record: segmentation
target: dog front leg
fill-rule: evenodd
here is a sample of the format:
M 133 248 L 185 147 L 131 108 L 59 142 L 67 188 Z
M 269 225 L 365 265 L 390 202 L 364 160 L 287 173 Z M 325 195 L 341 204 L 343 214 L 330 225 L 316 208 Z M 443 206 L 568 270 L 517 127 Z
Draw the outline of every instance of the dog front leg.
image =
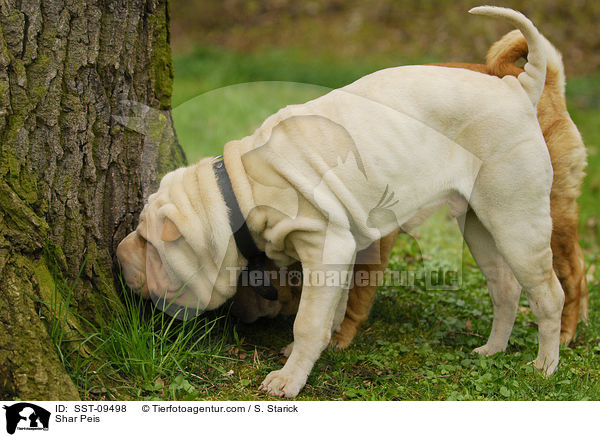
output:
M 338 302 L 335 312 L 331 330 L 332 334 L 330 341 L 331 346 L 332 345 L 337 331 L 339 330 L 343 320 L 346 314 L 346 310 L 348 301 L 348 288 L 342 288 L 342 293 Z M 283 348 L 280 353 L 286 357 L 290 356 L 293 350 L 294 341 Z
M 326 348 L 330 341 L 332 329 L 336 315 L 341 321 L 340 312 L 340 305 L 347 295 L 347 285 L 346 281 L 350 278 L 352 263 L 341 266 L 303 266 L 303 288 L 299 307 L 293 330 L 294 342 L 289 359 L 281 370 L 271 372 L 262 383 L 261 389 L 276 396 L 295 397 L 304 386 L 312 368 L 322 352 Z M 341 317 L 345 313 L 341 310 Z
M 374 243 L 366 249 L 358 252 L 354 272 L 355 281 L 349 291 L 345 311 L 345 316 L 338 330 L 335 325 L 331 342 L 337 349 L 344 349 L 349 346 L 356 335 L 360 326 L 366 321 L 374 301 L 378 287 L 382 284 L 391 253 L 396 241 L 399 229 L 378 241 Z

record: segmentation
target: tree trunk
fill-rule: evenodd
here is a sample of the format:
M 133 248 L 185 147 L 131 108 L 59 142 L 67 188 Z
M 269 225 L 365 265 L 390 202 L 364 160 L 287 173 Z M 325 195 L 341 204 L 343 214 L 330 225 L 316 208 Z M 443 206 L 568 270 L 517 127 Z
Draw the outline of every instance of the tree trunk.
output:
M 110 315 L 112 305 L 120 305 L 114 279 L 114 252 L 118 243 L 131 229 L 147 195 L 153 190 L 160 174 L 184 163 L 184 155 L 176 140 L 169 111 L 173 76 L 169 39 L 169 13 L 167 0 L 0 0 L 0 399 L 78 399 L 78 392 L 59 359 L 50 336 L 52 312 L 43 302 L 54 302 L 53 309 L 70 304 L 76 312 L 94 323 L 100 323 Z M 67 286 L 76 283 L 71 297 Z M 77 320 L 68 320 L 76 330 Z

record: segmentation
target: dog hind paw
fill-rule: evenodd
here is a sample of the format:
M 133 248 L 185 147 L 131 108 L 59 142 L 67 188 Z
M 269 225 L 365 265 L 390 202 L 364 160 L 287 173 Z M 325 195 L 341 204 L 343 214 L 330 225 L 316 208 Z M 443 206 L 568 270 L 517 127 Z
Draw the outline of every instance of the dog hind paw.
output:
M 486 344 L 482 346 L 474 349 L 472 352 L 483 356 L 490 356 L 503 351 L 503 349 L 495 348 L 492 347 L 488 344 Z
M 534 366 L 538 370 L 543 373 L 546 377 L 550 377 L 556 370 L 558 365 L 558 357 L 555 359 L 541 359 L 538 356 L 534 361 L 527 363 Z

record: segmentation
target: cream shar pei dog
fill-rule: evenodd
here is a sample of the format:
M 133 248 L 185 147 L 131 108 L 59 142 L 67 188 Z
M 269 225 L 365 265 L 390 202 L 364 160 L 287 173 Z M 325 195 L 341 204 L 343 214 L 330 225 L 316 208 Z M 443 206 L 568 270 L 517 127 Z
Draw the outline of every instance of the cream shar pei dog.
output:
M 583 252 L 578 242 L 578 209 L 577 200 L 580 194 L 586 163 L 586 150 L 579 132 L 568 113 L 565 97 L 565 83 L 564 68 L 560 53 L 548 42 L 546 82 L 544 89 L 537 106 L 537 115 L 550 155 L 554 175 L 550 198 L 551 215 L 553 224 L 551 242 L 554 269 L 565 292 L 565 302 L 561 319 L 561 343 L 567 345 L 575 338 L 578 319 L 586 321 L 588 317 L 588 293 Z M 297 312 L 301 291 L 301 280 L 294 280 L 292 284 L 287 278 L 300 278 L 301 264 L 296 263 L 281 271 L 284 276 L 274 277 L 279 292 L 277 301 L 265 300 L 250 287 L 241 283 L 233 300 L 232 312 L 241 322 L 252 323 L 260 317 L 273 317 L 278 314 L 291 315 Z M 526 58 L 528 53 L 527 42 L 519 30 L 513 30 L 494 44 L 488 52 L 485 64 L 450 63 L 433 65 L 457 68 L 464 68 L 501 77 L 508 75 L 517 76 L 524 71 L 514 64 L 521 58 Z M 379 285 L 376 281 L 355 281 L 350 288 L 345 317 L 339 329 L 333 334 L 331 343 L 342 350 L 350 345 L 359 328 L 367 319 Z M 477 262 L 481 267 L 488 281 L 489 292 L 492 297 L 495 313 L 504 312 L 516 316 L 518 306 L 515 299 L 495 299 L 499 293 L 521 293 L 521 287 L 506 264 L 502 261 L 488 262 L 486 256 L 498 256 L 500 254 L 478 251 Z M 381 282 L 399 231 L 388 235 L 357 254 L 354 278 L 378 278 Z M 466 228 L 464 232 L 468 245 L 478 244 L 469 238 L 472 233 Z M 270 270 L 279 273 L 277 266 L 271 265 Z M 503 270 L 497 268 L 499 262 L 505 265 Z
M 472 13 L 506 18 L 526 36 L 530 55 L 523 74 L 502 79 L 467 70 L 430 66 L 407 66 L 378 71 L 305 104 L 286 107 L 268 118 L 252 136 L 225 144 L 224 165 L 243 218 L 256 245 L 279 266 L 300 261 L 303 267 L 303 287 L 287 362 L 282 369 L 268 374 L 261 387 L 273 395 L 293 397 L 302 389 L 313 366 L 344 318 L 348 293 L 348 281 L 358 252 L 397 229 L 413 227 L 445 203 L 478 243 L 471 249 L 501 256 L 488 256 L 490 261 L 503 259 L 526 292 L 539 325 L 539 352 L 533 364 L 548 375 L 555 371 L 559 358 L 560 317 L 565 295 L 552 267 L 550 200 L 552 165 L 536 116 L 536 106 L 543 89 L 546 70 L 546 42 L 530 21 L 520 13 L 506 8 L 478 7 Z M 235 214 L 231 199 L 226 205 L 223 184 L 218 183 L 213 159 L 204 159 L 195 165 L 168 173 L 142 211 L 138 227 L 120 243 L 117 252 L 127 284 L 141 293 L 188 308 L 211 310 L 235 295 L 237 282 L 231 276 L 249 264 L 232 235 L 229 213 Z M 487 355 L 503 350 L 512 328 L 513 318 L 497 312 L 488 342 L 476 351 Z M 519 299 L 514 294 L 498 295 L 499 300 Z

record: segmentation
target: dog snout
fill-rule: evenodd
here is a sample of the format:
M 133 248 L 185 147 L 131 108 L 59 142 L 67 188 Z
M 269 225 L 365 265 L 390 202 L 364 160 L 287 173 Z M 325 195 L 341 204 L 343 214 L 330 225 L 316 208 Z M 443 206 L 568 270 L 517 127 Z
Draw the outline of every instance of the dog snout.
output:
M 135 230 L 121 241 L 117 248 L 116 254 L 121 266 L 123 277 L 128 287 L 146 299 L 150 296 L 147 284 L 146 275 L 146 244 L 144 240 L 138 236 Z

